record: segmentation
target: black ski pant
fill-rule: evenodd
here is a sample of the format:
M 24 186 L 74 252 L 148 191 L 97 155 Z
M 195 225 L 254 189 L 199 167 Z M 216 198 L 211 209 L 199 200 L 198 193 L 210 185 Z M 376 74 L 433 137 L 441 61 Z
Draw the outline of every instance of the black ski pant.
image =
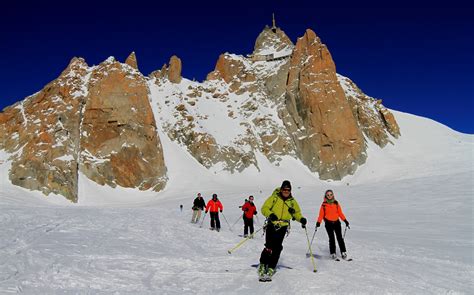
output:
M 336 236 L 341 253 L 346 251 L 345 243 L 343 238 L 342 235 L 341 224 L 340 220 L 334 221 L 325 220 L 325 227 L 328 234 L 329 240 L 329 244 L 330 254 L 335 254 L 336 252 L 336 247 L 334 234 Z
M 250 234 L 252 234 L 254 233 L 254 229 L 253 218 L 248 218 L 244 216 L 243 215 L 244 225 L 244 235 L 248 235 L 248 231 L 250 228 Z
M 287 226 L 280 227 L 276 227 L 272 222 L 268 222 L 266 229 L 265 246 L 261 254 L 260 260 L 260 264 L 266 265 L 270 268 L 275 269 L 279 259 L 281 252 L 283 248 L 282 244 L 285 236 L 287 232 Z
M 210 212 L 210 219 L 211 217 L 210 224 L 211 228 L 215 228 L 219 229 L 221 228 L 220 223 L 219 216 L 218 212 Z

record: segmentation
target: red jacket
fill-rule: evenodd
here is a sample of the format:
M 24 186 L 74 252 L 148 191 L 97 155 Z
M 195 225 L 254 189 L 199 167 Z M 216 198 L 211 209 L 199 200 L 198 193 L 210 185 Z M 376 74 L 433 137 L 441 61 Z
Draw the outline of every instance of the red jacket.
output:
M 211 199 L 211 200 L 208 201 L 206 208 L 206 213 L 207 211 L 214 212 L 218 212 L 220 208 L 221 212 L 223 210 L 223 206 L 221 202 L 219 200 L 215 201 Z
M 337 201 L 335 201 L 332 203 L 328 203 L 324 201 L 321 206 L 320 209 L 319 216 L 317 221 L 321 223 L 323 219 L 330 221 L 337 221 L 340 217 L 343 221 L 347 219 L 346 218 L 343 213 L 341 207 Z
M 252 219 L 254 214 L 255 216 L 257 211 L 256 207 L 253 203 L 249 202 L 245 202 L 245 203 L 242 207 L 242 211 L 244 211 L 244 216 L 249 219 Z

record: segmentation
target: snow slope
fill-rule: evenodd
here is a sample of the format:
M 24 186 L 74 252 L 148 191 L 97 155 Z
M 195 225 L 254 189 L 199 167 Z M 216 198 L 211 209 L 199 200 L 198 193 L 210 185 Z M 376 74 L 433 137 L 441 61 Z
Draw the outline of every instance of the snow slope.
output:
M 279 168 L 259 157 L 261 171 L 249 169 L 238 175 L 210 172 L 197 163 L 183 148 L 160 133 L 170 180 L 165 190 L 159 194 L 134 190 L 112 189 L 98 186 L 81 177 L 79 189 L 87 195 L 77 206 L 68 204 L 59 196 L 42 197 L 39 193 L 12 186 L 7 179 L 8 163 L 4 154 L 0 155 L 0 293 L 51 294 L 89 294 L 93 293 L 148 294 L 218 293 L 225 294 L 287 294 L 350 293 L 379 294 L 393 293 L 412 294 L 472 294 L 474 290 L 472 278 L 474 274 L 473 252 L 474 136 L 458 133 L 431 120 L 394 111 L 402 133 L 402 137 L 383 149 L 370 145 L 368 162 L 353 175 L 338 182 L 322 182 L 295 159 L 285 159 Z M 272 283 L 258 283 L 254 267 L 263 247 L 263 237 L 259 235 L 245 244 L 231 255 L 226 252 L 239 242 L 242 231 L 241 212 L 238 207 L 249 194 L 255 195 L 258 209 L 269 194 L 284 179 L 290 179 L 304 215 L 310 220 L 308 232 L 312 236 L 316 215 L 325 189 L 333 188 L 351 224 L 346 239 L 349 254 L 355 259 L 351 262 L 335 262 L 328 259 L 327 236 L 323 227 L 318 231 L 312 248 L 316 255 L 317 273 L 313 273 L 310 259 L 306 258 L 307 245 L 305 231 L 295 222 L 286 240 L 279 264 L 293 269 L 279 268 Z M 221 219 L 223 230 L 219 233 L 208 230 L 208 216 L 203 227 L 190 223 L 192 199 L 199 190 L 207 199 L 215 191 L 225 206 L 224 214 L 230 224 L 237 223 L 232 232 L 222 215 Z M 264 218 L 260 213 L 256 223 L 257 229 Z M 179 209 L 180 204 L 185 205 L 182 213 Z

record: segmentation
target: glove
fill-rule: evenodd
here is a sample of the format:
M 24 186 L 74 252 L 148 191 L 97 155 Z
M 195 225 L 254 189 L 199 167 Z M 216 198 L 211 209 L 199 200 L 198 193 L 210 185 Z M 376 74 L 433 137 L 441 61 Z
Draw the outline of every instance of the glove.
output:
M 273 213 L 271 213 L 268 218 L 271 220 L 269 221 L 274 221 L 278 220 L 278 217 Z
M 254 215 L 257 215 L 257 211 L 256 212 L 255 210 Z
M 205 213 L 206 214 L 209 212 L 206 210 Z
M 316 227 L 320 227 L 321 223 L 320 222 L 316 222 Z
M 246 212 L 248 211 L 248 208 L 247 208 L 242 211 Z
M 347 228 L 348 226 L 349 228 L 349 222 L 346 220 L 348 219 L 344 220 L 344 222 Z
M 221 214 L 223 211 L 224 210 L 220 210 Z
M 294 214 L 295 213 L 295 209 L 294 209 L 290 207 L 289 206 L 288 211 L 290 214 Z
M 306 228 L 307 221 L 306 218 L 302 217 L 300 220 L 300 222 L 302 226 L 302 228 Z

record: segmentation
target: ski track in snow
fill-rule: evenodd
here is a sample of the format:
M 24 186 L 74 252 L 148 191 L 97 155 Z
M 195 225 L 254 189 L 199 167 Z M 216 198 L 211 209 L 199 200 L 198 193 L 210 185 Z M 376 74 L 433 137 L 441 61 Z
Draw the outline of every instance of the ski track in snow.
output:
M 262 160 L 262 175 L 252 171 L 237 175 L 215 174 L 203 168 L 188 154 L 159 130 L 170 179 L 164 191 L 160 193 L 102 187 L 82 177 L 78 186 L 83 196 L 76 205 L 68 204 L 64 198 L 52 195 L 48 197 L 11 185 L 8 179 L 9 155 L 0 150 L 0 293 L 47 294 L 218 294 L 347 294 L 470 294 L 474 293 L 473 230 L 474 163 L 473 158 L 473 136 L 460 134 L 430 120 L 395 112 L 402 131 L 402 137 L 383 149 L 369 145 L 368 160 L 355 175 L 338 182 L 323 182 L 312 177 L 299 162 L 290 160 L 278 170 Z M 255 268 L 265 241 L 260 233 L 230 255 L 226 252 L 242 240 L 243 222 L 239 220 L 232 233 L 221 215 L 222 232 L 209 231 L 209 216 L 205 217 L 203 227 L 191 223 L 191 205 L 197 191 L 201 191 L 207 201 L 213 192 L 217 192 L 224 205 L 224 214 L 231 226 L 242 216 L 239 207 L 248 195 L 254 195 L 259 213 L 256 222 L 256 230 L 264 219 L 260 212 L 261 205 L 283 178 L 291 179 L 293 192 L 309 222 L 308 233 L 311 237 L 324 190 L 333 188 L 351 225 L 346 236 L 348 252 L 353 261 L 332 261 L 329 257 L 327 235 L 323 226 L 318 230 L 313 246 L 318 272 L 313 274 L 310 258 L 306 258 L 307 242 L 305 233 L 298 222 L 293 222 L 291 231 L 285 242 L 279 265 L 286 266 L 277 270 L 273 282 L 259 283 Z M 184 205 L 183 213 L 179 209 L 180 204 Z
M 307 249 L 306 236 L 299 224 L 294 222 L 290 234 L 285 240 L 280 264 L 294 269 L 279 268 L 272 283 L 258 283 L 255 265 L 263 246 L 263 236 L 259 234 L 230 255 L 226 252 L 240 241 L 238 234 L 242 234 L 242 221 L 238 222 L 232 233 L 221 215 L 222 232 L 209 231 L 209 215 L 202 226 L 190 223 L 191 213 L 189 203 L 181 213 L 178 207 L 180 202 L 172 198 L 156 201 L 152 206 L 135 208 L 53 207 L 20 206 L 10 203 L 2 204 L 0 216 L 0 293 L 27 293 L 34 294 L 58 292 L 83 293 L 106 292 L 164 294 L 197 293 L 215 293 L 238 294 L 249 292 L 276 294 L 353 293 L 397 293 L 412 294 L 471 293 L 473 272 L 472 195 L 460 189 L 459 184 L 473 178 L 471 172 L 452 176 L 454 181 L 445 182 L 443 177 L 398 181 L 381 186 L 376 184 L 336 188 L 336 194 L 353 227 L 347 231 L 346 240 L 349 254 L 355 259 L 351 262 L 329 260 L 326 231 L 322 227 L 317 231 L 313 251 L 321 257 L 316 260 L 318 273 L 313 273 L 310 259 L 305 256 Z M 315 217 L 320 201 L 313 193 L 322 191 L 320 187 L 294 191 L 295 196 L 300 202 L 305 216 L 310 219 L 308 234 L 312 235 Z M 231 225 L 241 216 L 238 207 L 246 194 L 235 193 L 222 198 L 227 219 Z M 256 199 L 259 207 L 264 199 L 262 195 Z M 415 191 L 415 195 L 406 192 Z

